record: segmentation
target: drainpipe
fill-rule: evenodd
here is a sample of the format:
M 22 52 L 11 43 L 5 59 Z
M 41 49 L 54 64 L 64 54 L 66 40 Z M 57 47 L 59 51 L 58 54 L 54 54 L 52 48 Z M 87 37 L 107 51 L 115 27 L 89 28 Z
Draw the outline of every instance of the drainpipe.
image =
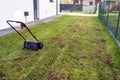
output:
M 71 6 L 70 4 L 71 12 L 72 12 L 73 0 L 71 0 Z
M 56 15 L 58 15 L 58 0 L 56 0 Z
M 110 0 L 109 1 L 108 8 L 107 19 L 107 24 L 106 25 L 108 26 L 109 15 L 110 7 Z

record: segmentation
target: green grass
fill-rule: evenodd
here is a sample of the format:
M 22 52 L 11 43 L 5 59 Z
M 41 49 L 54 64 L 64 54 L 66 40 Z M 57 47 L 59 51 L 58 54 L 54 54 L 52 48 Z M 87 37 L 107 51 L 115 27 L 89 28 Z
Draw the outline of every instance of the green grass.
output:
M 3 37 L 0 37 L 0 79 L 7 80 L 119 80 L 120 78 L 120 59 L 119 61 L 120 54 L 120 50 L 116 45 L 111 36 L 108 32 L 104 26 L 97 17 L 90 17 L 68 16 L 66 15 L 61 17 L 57 18 L 53 21 L 48 23 L 41 23 L 30 28 L 32 32 L 36 35 L 38 39 L 44 43 L 44 48 L 41 50 L 36 51 L 26 50 L 22 50 L 21 47 L 23 43 L 23 40 L 15 33 L 13 33 Z M 32 39 L 29 34 L 25 35 L 28 39 Z M 27 32 L 25 31 L 22 33 L 24 34 Z

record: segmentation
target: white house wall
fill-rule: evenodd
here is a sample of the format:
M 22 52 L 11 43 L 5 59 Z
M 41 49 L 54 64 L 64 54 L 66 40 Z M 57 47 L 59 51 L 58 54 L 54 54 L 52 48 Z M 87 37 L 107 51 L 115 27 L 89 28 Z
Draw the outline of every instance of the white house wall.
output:
M 105 2 L 106 5 L 106 1 L 115 1 L 117 6 L 118 2 L 119 4 L 119 0 L 101 0 L 101 2 Z
M 25 22 L 24 11 L 28 11 L 29 12 L 28 21 L 33 21 L 34 17 L 33 19 L 34 15 L 33 17 L 33 1 L 31 0 L 19 0 L 21 1 L 15 0 L 2 0 L 0 4 L 0 11 L 1 9 L 0 14 L 0 29 L 8 28 L 9 27 L 7 23 L 6 24 L 6 20 L 9 20 L 7 19 L 12 20 L 17 20 Z
M 10 27 L 6 22 L 6 20 L 14 20 L 21 21 L 25 22 L 24 12 L 27 11 L 29 12 L 28 21 L 28 22 L 33 21 L 34 21 L 34 10 L 33 1 L 35 0 L 2 0 L 0 4 L 0 8 L 1 12 L 0 13 L 0 30 L 6 28 Z M 38 15 L 39 19 L 41 19 L 52 16 L 56 15 L 56 10 L 57 12 L 56 5 L 56 0 L 53 1 L 55 2 L 50 2 L 50 0 L 39 0 L 39 8 L 38 12 L 39 11 Z
M 40 19 L 41 19 L 52 16 L 56 15 L 56 0 L 53 1 L 55 2 L 50 2 L 50 0 L 39 0 L 39 4 L 40 8 L 39 7 L 40 11 L 39 9 L 40 13 L 39 11 L 40 15 Z

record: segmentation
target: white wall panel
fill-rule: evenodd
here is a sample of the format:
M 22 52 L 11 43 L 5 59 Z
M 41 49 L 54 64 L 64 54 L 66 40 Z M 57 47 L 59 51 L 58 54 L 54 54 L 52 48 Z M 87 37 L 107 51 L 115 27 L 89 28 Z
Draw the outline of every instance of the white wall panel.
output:
M 2 0 L 0 3 L 0 11 L 1 9 L 0 14 L 0 29 L 3 29 L 9 27 L 7 23 L 6 24 L 6 20 L 9 20 L 7 19 L 12 20 L 17 20 L 25 22 L 24 11 L 28 11 L 29 12 L 28 21 L 33 21 L 33 1 L 31 0 Z
M 33 0 L 3 0 L 0 4 L 0 11 L 1 9 L 0 14 L 0 29 L 2 29 L 10 27 L 6 22 L 6 20 L 14 20 L 21 21 L 25 22 L 24 12 L 27 11 L 29 12 L 28 21 L 29 22 L 34 20 Z M 50 0 L 39 0 L 39 11 L 38 9 L 39 13 L 39 19 L 41 19 L 52 16 L 56 15 L 56 10 L 57 12 L 56 5 L 56 0 L 53 1 L 55 2 L 50 2 Z
M 40 1 L 39 5 L 40 3 L 40 19 L 41 19 L 55 15 L 56 15 L 56 0 L 53 1 L 55 2 L 48 2 L 51 0 L 40 0 L 39 3 Z

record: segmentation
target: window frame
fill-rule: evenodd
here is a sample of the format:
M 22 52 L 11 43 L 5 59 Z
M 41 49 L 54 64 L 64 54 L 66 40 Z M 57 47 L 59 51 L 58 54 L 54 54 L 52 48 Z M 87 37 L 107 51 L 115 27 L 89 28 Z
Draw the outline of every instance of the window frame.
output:
M 49 0 L 49 2 L 54 2 L 54 0 Z

